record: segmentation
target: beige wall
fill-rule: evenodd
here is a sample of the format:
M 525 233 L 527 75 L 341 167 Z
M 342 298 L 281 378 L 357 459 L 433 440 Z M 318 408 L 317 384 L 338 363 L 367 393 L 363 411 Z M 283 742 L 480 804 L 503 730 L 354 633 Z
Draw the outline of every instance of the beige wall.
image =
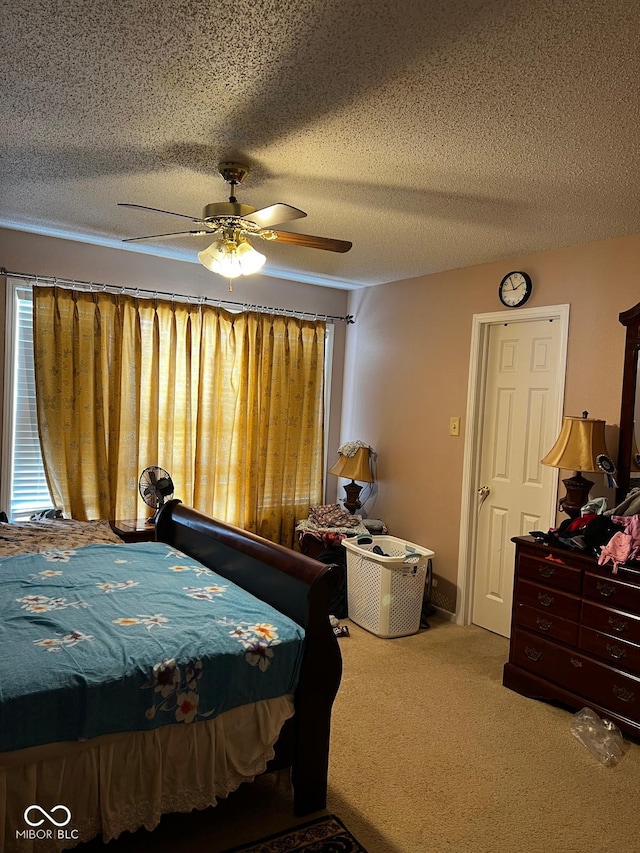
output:
M 462 470 L 471 325 L 474 314 L 501 310 L 496 287 L 506 271 L 522 268 L 532 276 L 535 291 L 527 306 L 570 303 L 570 331 L 564 413 L 579 414 L 584 410 L 607 421 L 609 452 L 616 455 L 624 336 L 617 314 L 640 301 L 640 235 L 558 250 L 349 292 L 257 276 L 234 284 L 234 294 L 228 294 L 226 282 L 193 264 L 0 229 L 0 265 L 11 270 L 224 298 L 333 314 L 355 313 L 356 325 L 336 324 L 336 344 L 333 372 L 329 459 L 331 464 L 341 441 L 358 438 L 372 444 L 378 455 L 376 497 L 365 504 L 367 515 L 384 518 L 392 532 L 435 550 L 434 568 L 439 580 L 436 604 L 455 610 Z M 462 418 L 460 438 L 448 436 L 449 418 L 455 414 Z M 593 474 L 596 485 L 592 493 L 613 495 L 604 488 L 604 476 Z M 328 476 L 328 500 L 335 499 L 337 480 Z
M 535 288 L 527 307 L 570 303 L 569 341 L 564 414 L 579 415 L 584 410 L 614 426 L 607 430 L 608 450 L 616 458 L 625 329 L 618 322 L 618 314 L 640 301 L 640 235 L 521 257 L 355 291 L 351 291 L 349 309 L 357 322 L 347 330 L 347 343 L 342 438 L 368 441 L 378 454 L 378 496 L 368 514 L 384 519 L 390 532 L 435 550 L 434 571 L 438 578 L 436 604 L 455 611 L 460 509 L 471 327 L 474 314 L 501 310 L 496 288 L 504 273 L 518 268 L 530 273 Z M 588 475 L 596 484 L 591 494 L 615 497 L 605 487 L 603 474 Z M 462 420 L 460 437 L 449 437 L 449 417 L 459 415 Z
M 278 308 L 294 309 L 338 316 L 347 315 L 348 291 L 294 282 L 258 275 L 234 281 L 232 294 L 228 292 L 228 282 L 203 268 L 200 264 L 170 260 L 145 254 L 4 229 L 0 229 L 0 267 L 10 271 L 126 286 L 165 292 L 234 300 Z M 333 326 L 335 334 L 332 375 L 330 420 L 328 424 L 329 442 L 329 458 L 333 460 L 340 442 L 340 424 L 345 336 L 345 324 L 338 322 Z M 328 477 L 328 498 L 335 499 L 336 486 L 335 477 Z M 1 286 L 0 318 L 4 332 L 4 290 Z M 0 364 L 0 382 L 3 374 Z M 2 347 L 0 358 L 5 354 Z

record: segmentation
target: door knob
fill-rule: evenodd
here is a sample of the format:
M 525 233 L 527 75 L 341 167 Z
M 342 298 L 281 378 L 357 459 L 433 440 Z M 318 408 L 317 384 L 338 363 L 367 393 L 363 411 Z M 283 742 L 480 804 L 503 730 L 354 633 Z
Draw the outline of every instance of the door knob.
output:
M 482 505 L 490 493 L 490 487 L 487 485 L 483 485 L 477 489 L 478 503 L 478 512 Z

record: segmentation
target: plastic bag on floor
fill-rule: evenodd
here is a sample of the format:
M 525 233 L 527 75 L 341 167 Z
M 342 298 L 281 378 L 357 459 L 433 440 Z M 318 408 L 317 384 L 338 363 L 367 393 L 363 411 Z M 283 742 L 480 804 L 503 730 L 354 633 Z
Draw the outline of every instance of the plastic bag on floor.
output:
M 584 708 L 573 716 L 570 725 L 570 731 L 604 766 L 612 766 L 616 765 L 627 749 L 619 729 L 610 721 L 601 719 L 596 713 L 589 708 Z

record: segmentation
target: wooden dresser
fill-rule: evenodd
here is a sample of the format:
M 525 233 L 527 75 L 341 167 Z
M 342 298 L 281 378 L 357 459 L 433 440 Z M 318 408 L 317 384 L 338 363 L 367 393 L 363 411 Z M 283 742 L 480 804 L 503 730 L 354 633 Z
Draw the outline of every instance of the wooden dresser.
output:
M 610 566 L 599 567 L 595 557 L 537 542 L 531 537 L 516 537 L 515 577 L 509 662 L 504 665 L 503 685 L 528 697 L 558 702 L 576 710 L 589 706 L 600 716 L 614 721 L 624 733 L 640 739 L 640 568 L 621 568 L 614 576 Z

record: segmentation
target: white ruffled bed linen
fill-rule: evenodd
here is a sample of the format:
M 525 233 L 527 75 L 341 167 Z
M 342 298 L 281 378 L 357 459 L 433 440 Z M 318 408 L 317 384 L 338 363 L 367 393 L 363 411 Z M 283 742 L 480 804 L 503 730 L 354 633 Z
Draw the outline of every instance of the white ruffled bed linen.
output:
M 206 808 L 264 771 L 274 752 L 274 746 L 284 722 L 293 715 L 293 697 L 289 695 L 239 707 L 208 721 L 170 725 L 149 731 L 102 736 L 85 742 L 52 744 L 0 754 L 0 849 L 6 853 L 46 853 L 68 849 L 101 833 L 105 842 L 126 830 L 133 831 L 143 826 L 149 830 L 156 827 L 163 813 L 182 812 Z M 78 830 L 78 838 L 74 841 L 16 839 L 16 830 L 28 829 L 23 818 L 24 809 L 34 803 L 50 808 L 60 803 L 70 809 L 72 818 L 66 830 Z

